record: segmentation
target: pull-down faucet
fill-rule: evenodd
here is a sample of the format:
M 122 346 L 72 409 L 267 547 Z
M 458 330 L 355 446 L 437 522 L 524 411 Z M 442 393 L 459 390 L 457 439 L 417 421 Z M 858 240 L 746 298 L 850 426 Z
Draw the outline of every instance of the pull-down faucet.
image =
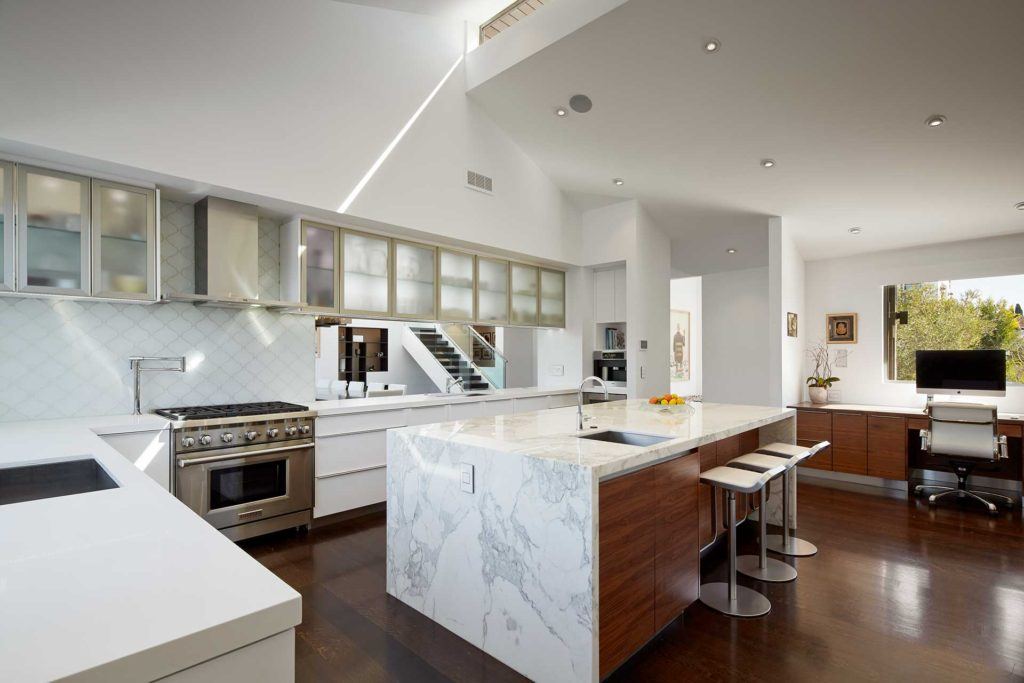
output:
M 180 357 L 148 357 L 134 356 L 129 358 L 131 370 L 133 374 L 133 393 L 134 415 L 141 415 L 141 373 L 144 371 L 160 371 L 185 372 L 186 368 L 186 360 L 184 356 Z M 149 361 L 156 362 L 175 362 L 177 365 L 173 367 L 143 367 L 142 364 Z
M 578 431 L 582 431 L 584 419 L 583 414 L 583 388 L 588 382 L 593 381 L 601 385 L 604 391 L 604 399 L 607 401 L 609 397 L 608 389 L 606 383 L 600 378 L 596 376 L 591 376 L 582 380 L 579 386 L 578 391 L 577 416 Z

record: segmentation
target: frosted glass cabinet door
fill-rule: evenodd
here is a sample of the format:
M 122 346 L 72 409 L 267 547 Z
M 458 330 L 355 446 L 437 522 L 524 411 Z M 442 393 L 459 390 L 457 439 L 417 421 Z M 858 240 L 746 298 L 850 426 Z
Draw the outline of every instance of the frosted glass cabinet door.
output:
M 482 323 L 507 324 L 509 320 L 508 299 L 509 261 L 490 259 L 481 256 L 477 258 L 477 320 Z
M 14 247 L 13 188 L 14 168 L 12 163 L 0 161 L 0 291 L 11 291 L 14 286 Z
M 90 182 L 88 178 L 54 171 L 18 166 L 18 289 L 22 291 L 86 295 L 90 293 Z
M 304 300 L 307 307 L 325 312 L 337 312 L 339 307 L 338 286 L 338 278 L 339 230 L 332 226 L 323 226 L 302 222 L 302 267 L 304 274 Z
M 92 206 L 93 292 L 94 296 L 140 300 L 156 300 L 156 219 L 157 203 L 155 191 L 101 180 L 92 180 Z
M 540 325 L 550 327 L 565 327 L 565 272 L 540 269 Z
M 345 312 L 372 314 L 389 314 L 389 282 L 390 240 L 387 238 L 351 232 L 343 232 L 343 299 L 342 308 Z
M 441 249 L 439 253 L 440 287 L 439 285 L 440 319 L 448 321 L 470 322 L 474 320 L 475 260 L 474 255 Z
M 420 320 L 428 320 L 436 318 L 436 248 L 398 241 L 394 241 L 394 301 L 393 314 L 397 317 L 402 317 Z
M 515 263 L 511 263 L 511 325 L 536 325 L 538 321 L 538 300 L 539 284 L 538 267 Z

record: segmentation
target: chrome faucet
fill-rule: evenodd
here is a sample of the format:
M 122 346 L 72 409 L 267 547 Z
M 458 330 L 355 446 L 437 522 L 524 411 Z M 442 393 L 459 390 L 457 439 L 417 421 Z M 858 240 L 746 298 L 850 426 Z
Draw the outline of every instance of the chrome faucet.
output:
M 604 399 L 607 401 L 609 397 L 608 389 L 604 380 L 596 376 L 591 376 L 582 380 L 579 386 L 578 391 L 577 416 L 578 431 L 582 431 L 584 426 L 583 405 L 583 388 L 588 382 L 593 381 L 601 385 L 604 391 Z
M 457 385 L 461 387 L 464 391 L 465 388 L 464 383 L 466 378 L 460 377 L 457 379 L 449 377 L 446 381 L 445 393 L 451 393 L 452 387 Z
M 133 389 L 134 415 L 141 415 L 141 373 L 144 371 L 162 371 L 185 372 L 186 368 L 186 360 L 184 356 L 180 357 L 146 357 L 134 356 L 129 358 L 131 368 L 133 375 Z M 143 362 L 175 362 L 177 365 L 173 367 L 143 367 Z

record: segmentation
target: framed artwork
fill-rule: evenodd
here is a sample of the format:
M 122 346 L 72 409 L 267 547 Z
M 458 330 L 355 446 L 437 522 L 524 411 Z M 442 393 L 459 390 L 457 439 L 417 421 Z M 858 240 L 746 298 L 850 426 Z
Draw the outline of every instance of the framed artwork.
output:
M 787 314 L 787 336 L 796 338 L 798 335 L 798 317 L 797 313 L 789 312 Z
M 680 310 L 672 310 L 670 319 L 671 325 L 670 332 L 671 336 L 670 343 L 671 354 L 670 363 L 670 376 L 672 381 L 690 381 L 690 312 Z
M 838 314 L 827 314 L 826 319 L 826 335 L 827 343 L 832 344 L 852 344 L 857 342 L 857 313 L 840 313 Z

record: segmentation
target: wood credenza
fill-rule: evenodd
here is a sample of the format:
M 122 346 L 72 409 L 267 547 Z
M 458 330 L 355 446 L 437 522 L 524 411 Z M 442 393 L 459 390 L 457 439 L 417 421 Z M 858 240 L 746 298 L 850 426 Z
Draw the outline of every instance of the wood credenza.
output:
M 827 439 L 831 446 L 803 463 L 802 467 L 906 481 L 911 469 L 944 469 L 948 463 L 944 458 L 927 455 L 920 447 L 920 430 L 928 428 L 928 420 L 921 411 L 910 408 L 905 410 L 876 406 L 847 406 L 833 407 L 802 403 L 791 406 L 797 410 L 797 442 L 801 445 L 811 445 Z M 999 433 L 1008 437 L 1010 458 L 986 470 L 979 469 L 976 473 L 996 478 L 1021 480 L 1022 423 L 1018 420 L 1001 420 L 998 426 Z

